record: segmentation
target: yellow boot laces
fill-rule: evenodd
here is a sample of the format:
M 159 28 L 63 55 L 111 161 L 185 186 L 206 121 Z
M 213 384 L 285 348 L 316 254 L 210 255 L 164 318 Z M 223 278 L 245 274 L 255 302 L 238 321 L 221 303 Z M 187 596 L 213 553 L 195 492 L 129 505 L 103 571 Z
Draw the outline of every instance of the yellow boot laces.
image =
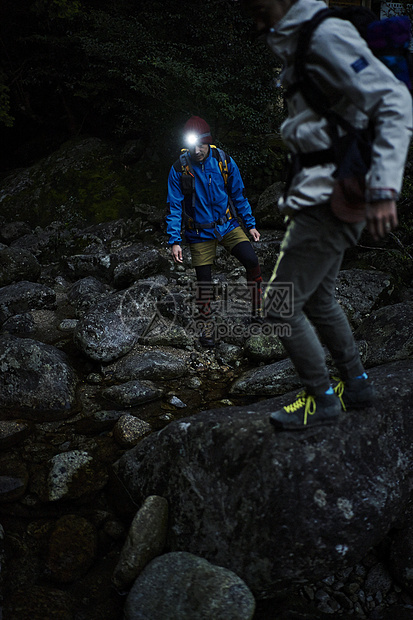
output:
M 315 400 L 313 396 L 307 394 L 304 391 L 297 394 L 297 400 L 290 404 L 285 406 L 284 408 L 287 413 L 294 413 L 300 408 L 304 407 L 304 425 L 307 425 L 308 415 L 314 415 L 316 410 L 316 404 Z
M 343 410 L 346 411 L 346 407 L 345 405 L 342 397 L 344 390 L 345 385 L 344 382 L 337 377 L 333 377 L 333 381 L 334 380 L 338 382 L 336 386 L 334 387 L 334 391 L 341 403 Z

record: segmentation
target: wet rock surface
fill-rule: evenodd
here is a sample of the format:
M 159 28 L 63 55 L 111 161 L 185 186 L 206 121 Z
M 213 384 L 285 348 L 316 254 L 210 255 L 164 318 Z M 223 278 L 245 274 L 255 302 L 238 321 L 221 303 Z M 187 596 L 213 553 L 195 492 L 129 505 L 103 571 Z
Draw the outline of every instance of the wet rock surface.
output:
M 394 363 L 376 368 L 370 372 L 379 390 L 379 404 L 361 412 L 347 412 L 334 427 L 315 427 L 305 432 L 275 432 L 268 422 L 268 415 L 282 404 L 280 399 L 264 400 L 257 404 L 208 412 L 172 423 L 160 433 L 152 435 L 124 456 L 114 467 L 117 475 L 138 504 L 146 495 L 157 494 L 167 498 L 171 507 L 169 541 L 171 550 L 186 550 L 237 573 L 258 597 L 275 596 L 289 581 L 317 579 L 356 564 L 391 528 L 408 503 L 411 483 L 413 426 L 411 416 L 407 414 L 412 389 L 403 381 L 403 372 L 413 373 L 413 364 Z
M 255 604 L 254 597 L 237 575 L 221 567 L 212 565 L 205 560 L 185 552 L 165 554 L 151 561 L 135 582 L 127 598 L 125 606 L 125 620 L 134 620 L 149 618 L 161 618 L 170 619 L 178 617 L 184 620 L 207 620 L 211 618 L 219 620 L 251 620 L 254 614 Z M 190 588 L 184 587 L 189 580 L 191 584 Z
M 162 227 L 163 210 L 141 204 L 134 218 L 85 227 L 56 221 L 42 228 L 21 221 L 0 223 L 0 267 L 4 265 L 0 291 L 0 535 L 5 618 L 14 620 L 54 618 L 76 620 L 119 620 L 137 606 L 138 581 L 154 561 L 165 567 L 145 575 L 145 600 L 139 598 L 142 609 L 154 604 L 172 610 L 171 588 L 161 587 L 168 556 L 182 553 L 196 556 L 196 591 L 207 605 L 216 604 L 213 617 L 252 617 L 256 620 L 329 617 L 410 618 L 412 613 L 411 562 L 411 426 L 411 325 L 412 275 L 403 256 L 392 253 L 389 270 L 381 252 L 356 248 L 347 258 L 336 292 L 356 331 L 360 347 L 380 390 L 381 404 L 378 408 L 344 416 L 335 428 L 275 437 L 266 420 L 270 402 L 284 404 L 299 384 L 277 338 L 258 325 L 254 333 L 244 315 L 249 312 L 244 271 L 234 258 L 219 249 L 214 274 L 216 293 L 213 303 L 219 331 L 216 349 L 200 349 L 193 313 L 194 274 L 186 251 L 183 266 L 172 266 Z M 270 218 L 277 187 L 259 205 L 277 229 L 264 229 L 260 243 L 254 245 L 268 280 L 279 251 L 283 222 Z M 226 599 L 215 579 L 227 570 L 240 597 Z M 193 573 L 181 571 L 176 591 L 188 593 Z M 139 512 L 156 492 L 163 510 Z M 85 145 L 85 159 L 94 151 L 107 154 L 94 139 Z M 60 163 L 64 175 L 79 155 L 77 147 L 70 162 Z M 28 189 L 32 179 L 21 171 L 18 182 Z M 239 301 L 238 314 L 225 304 L 232 298 Z M 128 488 L 134 470 L 147 471 Z M 186 614 L 192 613 L 194 600 L 186 597 Z M 393 282 L 397 265 L 404 279 Z M 207 589 L 204 575 L 215 575 Z M 139 526 L 128 536 L 135 517 Z M 12 192 L 9 178 L 5 191 Z M 165 527 L 166 501 L 169 518 Z

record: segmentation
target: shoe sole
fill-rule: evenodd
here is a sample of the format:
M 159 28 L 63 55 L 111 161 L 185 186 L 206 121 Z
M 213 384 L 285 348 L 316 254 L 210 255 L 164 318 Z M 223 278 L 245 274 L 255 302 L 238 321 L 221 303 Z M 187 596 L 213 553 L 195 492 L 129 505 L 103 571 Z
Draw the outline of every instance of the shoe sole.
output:
M 327 425 L 331 425 L 335 423 L 339 418 L 340 414 L 333 417 L 315 421 L 305 425 L 299 425 L 284 423 L 277 421 L 270 417 L 269 419 L 270 423 L 274 428 L 276 430 L 282 431 L 283 430 L 291 431 L 298 430 L 304 430 L 318 426 Z
M 373 406 L 376 399 L 375 396 L 374 398 L 370 398 L 362 401 L 351 402 L 351 401 L 346 402 L 346 399 L 343 399 L 345 404 L 346 410 L 357 409 L 362 409 Z

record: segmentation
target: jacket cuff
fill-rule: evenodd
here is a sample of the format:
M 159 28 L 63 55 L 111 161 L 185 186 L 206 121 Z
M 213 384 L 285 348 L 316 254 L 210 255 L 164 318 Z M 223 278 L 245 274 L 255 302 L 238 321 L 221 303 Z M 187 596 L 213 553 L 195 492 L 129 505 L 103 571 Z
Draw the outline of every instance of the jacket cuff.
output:
M 395 190 L 388 188 L 368 188 L 366 191 L 366 203 L 372 203 L 384 200 L 397 200 L 399 195 Z

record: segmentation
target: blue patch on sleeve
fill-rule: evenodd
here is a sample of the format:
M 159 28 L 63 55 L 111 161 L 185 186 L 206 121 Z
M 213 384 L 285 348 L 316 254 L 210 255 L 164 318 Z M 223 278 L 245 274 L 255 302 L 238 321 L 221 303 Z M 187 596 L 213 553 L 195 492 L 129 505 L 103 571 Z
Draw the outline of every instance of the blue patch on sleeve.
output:
M 367 67 L 369 63 L 367 61 L 364 57 L 360 57 L 355 61 L 351 64 L 352 69 L 357 73 L 361 72 L 363 69 Z

